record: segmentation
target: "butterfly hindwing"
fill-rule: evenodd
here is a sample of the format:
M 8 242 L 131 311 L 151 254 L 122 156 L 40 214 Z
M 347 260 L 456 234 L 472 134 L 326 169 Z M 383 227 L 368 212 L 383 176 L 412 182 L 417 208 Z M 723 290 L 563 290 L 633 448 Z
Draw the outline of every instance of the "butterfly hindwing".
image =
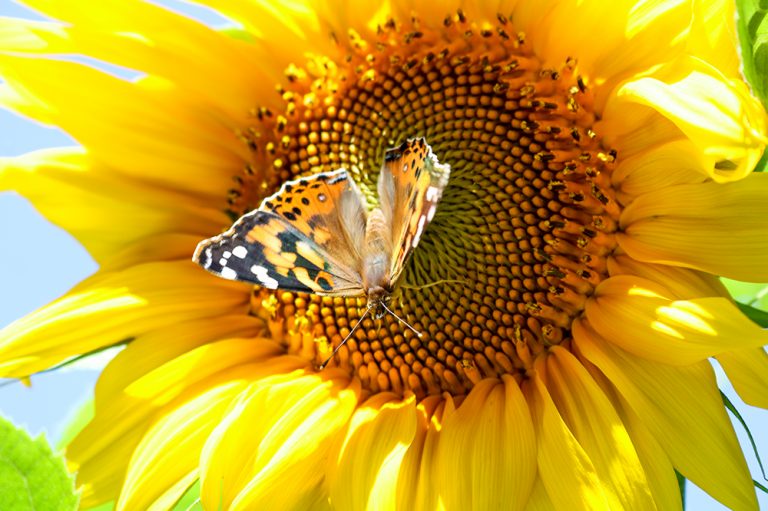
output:
M 408 140 L 396 148 L 391 149 L 386 152 L 378 183 L 378 191 L 382 210 L 386 219 L 392 227 L 392 242 L 393 250 L 390 269 L 390 278 L 393 283 L 399 276 L 408 257 L 419 242 L 427 226 L 434 216 L 437 206 L 450 175 L 450 166 L 439 162 L 424 138 L 417 138 Z
M 348 295 L 361 294 L 363 290 L 360 280 L 353 271 L 330 262 L 326 251 L 284 218 L 274 213 L 257 210 L 243 216 L 225 233 L 201 242 L 198 246 L 193 259 L 209 271 L 228 279 L 250 282 L 271 289 L 313 293 L 323 295 Z

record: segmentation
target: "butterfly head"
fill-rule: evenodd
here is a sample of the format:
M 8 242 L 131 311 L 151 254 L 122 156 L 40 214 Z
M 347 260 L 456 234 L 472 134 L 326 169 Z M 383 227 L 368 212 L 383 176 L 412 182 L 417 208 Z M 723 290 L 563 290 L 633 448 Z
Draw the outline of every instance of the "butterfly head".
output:
M 389 305 L 391 298 L 391 292 L 383 287 L 379 286 L 376 286 L 368 289 L 367 294 L 368 299 L 367 306 L 375 319 L 379 319 L 388 313 Z

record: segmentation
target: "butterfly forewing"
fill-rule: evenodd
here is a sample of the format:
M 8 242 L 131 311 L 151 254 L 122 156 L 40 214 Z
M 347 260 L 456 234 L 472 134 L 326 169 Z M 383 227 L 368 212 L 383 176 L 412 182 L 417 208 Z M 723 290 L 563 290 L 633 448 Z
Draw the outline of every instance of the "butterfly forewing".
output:
M 192 258 L 206 269 L 225 278 L 255 283 L 268 288 L 328 295 L 354 296 L 364 294 L 359 265 L 359 247 L 361 242 L 352 240 L 363 237 L 366 211 L 359 191 L 345 171 L 336 171 L 286 183 L 277 193 L 263 201 L 259 209 L 243 216 L 225 233 L 201 242 Z
M 268 211 L 283 217 L 300 232 L 311 239 L 329 255 L 332 263 L 349 267 L 359 273 L 362 258 L 361 249 L 364 237 L 367 212 L 363 197 L 354 181 L 343 168 L 332 172 L 321 173 L 308 177 L 284 183 L 278 192 L 262 201 L 259 210 Z
M 450 166 L 439 162 L 424 138 L 410 139 L 399 146 L 386 152 L 378 183 L 380 206 L 386 219 L 392 227 L 392 242 L 393 250 L 390 268 L 390 278 L 393 283 L 399 276 L 408 257 L 419 242 L 428 224 L 433 218 L 450 174 Z

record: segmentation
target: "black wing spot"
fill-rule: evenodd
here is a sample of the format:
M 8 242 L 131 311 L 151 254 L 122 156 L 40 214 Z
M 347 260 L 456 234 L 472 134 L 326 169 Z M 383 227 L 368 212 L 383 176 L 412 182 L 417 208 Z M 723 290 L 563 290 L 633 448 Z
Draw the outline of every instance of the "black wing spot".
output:
M 280 240 L 281 244 L 281 248 L 282 252 L 287 253 L 296 253 L 296 247 L 297 239 L 295 235 L 289 232 L 283 232 L 276 235 L 279 240 Z
M 255 226 L 265 225 L 270 222 L 270 214 L 263 212 L 257 212 L 257 213 L 247 217 L 248 221 L 246 224 L 248 230 Z
M 284 190 L 289 193 L 292 192 L 293 187 L 292 185 L 287 183 L 287 184 L 284 185 Z
M 290 221 L 295 221 L 296 219 L 296 215 L 295 215 L 291 212 L 286 212 L 283 212 L 283 216 Z
M 330 283 L 327 279 L 323 277 L 319 277 L 316 281 L 319 286 L 326 291 L 330 291 L 332 289 L 332 285 Z
M 297 216 L 301 216 L 302 209 L 301 211 L 301 209 L 297 207 L 293 207 L 292 210 L 293 213 Z
M 303 205 L 308 206 L 310 203 L 309 199 L 305 198 L 307 197 L 302 197 L 301 201 Z

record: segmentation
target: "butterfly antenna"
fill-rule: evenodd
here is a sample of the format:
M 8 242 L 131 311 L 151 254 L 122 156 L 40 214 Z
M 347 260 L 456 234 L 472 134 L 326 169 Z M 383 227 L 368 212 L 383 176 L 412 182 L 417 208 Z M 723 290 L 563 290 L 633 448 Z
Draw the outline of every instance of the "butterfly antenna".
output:
M 335 347 L 332 353 L 318 368 L 322 371 L 325 367 L 336 354 L 340 348 L 344 345 L 362 323 L 363 320 L 368 314 L 371 310 L 371 307 L 368 307 L 364 313 L 360 318 L 356 324 L 340 344 Z
M 381 304 L 384 309 L 398 320 L 405 325 L 415 333 L 418 337 L 422 337 L 423 334 L 417 330 L 403 319 L 401 318 L 390 309 L 382 302 Z

